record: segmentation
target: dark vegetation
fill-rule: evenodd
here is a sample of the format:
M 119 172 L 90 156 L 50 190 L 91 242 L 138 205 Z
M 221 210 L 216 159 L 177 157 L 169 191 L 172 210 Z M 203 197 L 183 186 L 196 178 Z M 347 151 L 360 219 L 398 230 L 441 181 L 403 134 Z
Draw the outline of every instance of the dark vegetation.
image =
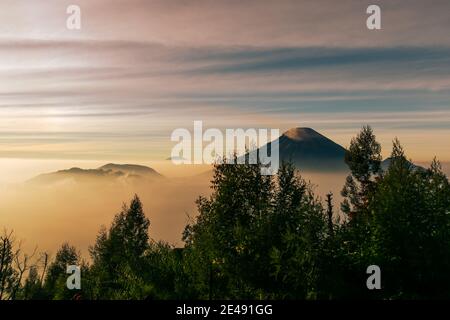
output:
M 198 216 L 186 227 L 182 236 L 185 243 L 184 248 L 175 248 L 165 243 L 152 241 L 148 232 L 150 223 L 145 216 L 140 200 L 137 196 L 117 214 L 110 227 L 101 229 L 94 244 L 90 249 L 90 262 L 83 262 L 76 248 L 64 243 L 53 259 L 46 254 L 24 255 L 12 233 L 5 232 L 0 238 L 0 299 L 338 299 L 347 298 L 370 299 L 407 299 L 450 298 L 450 184 L 435 159 L 428 170 L 415 167 L 407 159 L 399 142 L 395 139 L 389 168 L 383 171 L 380 166 L 381 150 L 370 127 L 365 127 L 351 142 L 346 161 L 351 170 L 342 192 L 341 214 L 333 210 L 332 195 L 327 196 L 327 204 L 323 205 L 292 165 L 284 163 L 276 176 L 262 176 L 259 165 L 216 165 L 212 184 L 213 194 L 208 198 L 201 197 L 197 200 Z M 368 290 L 366 286 L 366 267 L 376 264 L 381 268 L 382 290 Z M 66 266 L 74 264 L 81 267 L 81 290 L 67 290 L 66 285 Z

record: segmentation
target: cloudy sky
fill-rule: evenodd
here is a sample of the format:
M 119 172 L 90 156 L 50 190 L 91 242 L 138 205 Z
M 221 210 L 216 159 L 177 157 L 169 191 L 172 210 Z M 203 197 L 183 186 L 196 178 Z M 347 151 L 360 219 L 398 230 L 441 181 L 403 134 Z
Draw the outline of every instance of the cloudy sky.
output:
M 436 154 L 442 161 L 450 161 L 450 2 L 446 0 L 373 1 L 351 0 L 336 1 L 264 0 L 124 0 L 1 0 L 0 7 L 0 158 L 98 160 L 130 160 L 138 162 L 168 158 L 171 149 L 170 132 L 179 127 L 192 129 L 194 120 L 203 120 L 204 126 L 223 128 L 253 127 L 278 128 L 282 131 L 292 127 L 312 127 L 345 146 L 363 124 L 372 124 L 387 155 L 392 138 L 398 136 L 406 147 L 409 156 L 418 161 L 428 161 Z M 366 9 L 369 4 L 378 4 L 382 11 L 382 30 L 372 32 L 366 28 Z M 71 3 L 81 6 L 82 30 L 68 30 L 66 9 Z

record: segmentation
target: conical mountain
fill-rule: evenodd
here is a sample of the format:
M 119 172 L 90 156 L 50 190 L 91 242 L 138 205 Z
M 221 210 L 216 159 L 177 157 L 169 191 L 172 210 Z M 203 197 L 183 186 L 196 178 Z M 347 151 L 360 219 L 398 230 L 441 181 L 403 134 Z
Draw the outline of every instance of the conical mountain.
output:
M 345 160 L 346 149 L 313 129 L 309 128 L 292 128 L 278 138 L 280 162 L 284 161 L 293 163 L 299 170 L 324 171 L 343 171 L 348 170 Z

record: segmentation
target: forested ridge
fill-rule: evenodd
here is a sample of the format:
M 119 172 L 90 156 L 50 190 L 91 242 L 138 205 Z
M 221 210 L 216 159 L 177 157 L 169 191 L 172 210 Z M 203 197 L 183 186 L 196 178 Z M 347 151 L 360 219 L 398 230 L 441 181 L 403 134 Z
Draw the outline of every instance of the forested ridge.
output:
M 389 169 L 381 169 L 381 148 L 371 128 L 367 126 L 351 141 L 345 160 L 351 171 L 342 189 L 343 203 L 335 204 L 331 194 L 323 201 L 315 195 L 312 187 L 290 163 L 283 163 L 276 176 L 262 176 L 260 165 L 215 164 L 211 196 L 197 198 L 198 214 L 186 227 L 181 236 L 185 247 L 177 248 L 163 242 L 156 242 L 151 239 L 152 226 L 137 195 L 121 209 L 109 226 L 101 228 L 93 245 L 89 249 L 91 260 L 83 261 L 78 249 L 67 243 L 63 244 L 54 257 L 38 252 L 25 254 L 12 231 L 5 231 L 0 237 L 0 300 L 31 299 L 322 299 L 429 299 L 450 297 L 450 184 L 436 159 L 427 169 L 414 166 L 408 159 L 399 141 L 394 139 Z M 66 286 L 66 265 L 81 266 L 81 290 L 69 290 Z M 380 266 L 382 289 L 368 291 L 366 268 L 371 265 Z

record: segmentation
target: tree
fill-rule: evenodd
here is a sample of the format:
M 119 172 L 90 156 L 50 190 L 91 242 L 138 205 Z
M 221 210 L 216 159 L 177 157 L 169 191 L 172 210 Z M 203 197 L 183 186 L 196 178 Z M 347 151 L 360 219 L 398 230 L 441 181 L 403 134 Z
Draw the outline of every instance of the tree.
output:
M 333 226 L 334 228 L 333 221 L 333 201 L 332 203 L 333 198 L 333 194 L 334 193 L 330 192 L 326 195 L 327 211 L 327 218 L 329 234 L 331 237 L 333 234 Z
M 283 163 L 276 177 L 277 185 L 274 193 L 275 205 L 269 216 L 270 232 L 265 233 L 269 244 L 268 248 L 270 258 L 267 271 L 265 271 L 272 276 L 265 282 L 273 285 L 263 287 L 270 293 L 271 298 L 282 299 L 312 299 L 320 296 L 319 288 L 321 265 L 322 265 L 324 240 L 328 237 L 327 228 L 323 207 L 316 198 L 310 185 L 305 182 L 291 164 Z
M 394 143 L 391 157 L 392 163 L 379 185 L 370 204 L 370 210 L 373 216 L 371 242 L 373 246 L 373 261 L 379 264 L 383 272 L 385 296 L 393 298 L 438 298 L 449 297 L 450 277 L 447 272 L 450 267 L 450 200 L 450 190 L 448 180 L 442 172 L 437 161 L 433 161 L 430 169 L 424 170 L 413 167 L 411 162 L 407 160 L 400 142 L 396 139 Z
M 49 257 L 45 253 L 40 260 L 43 264 L 40 268 L 30 262 L 31 256 L 24 255 L 11 232 L 0 237 L 0 299 L 71 299 L 75 293 L 66 289 L 66 267 L 70 264 L 80 265 L 82 272 L 82 289 L 79 296 L 89 299 L 338 299 L 347 298 L 370 299 L 397 299 L 450 298 L 450 182 L 435 158 L 428 169 L 417 167 L 407 160 L 404 149 L 398 140 L 394 140 L 389 168 L 381 173 L 380 166 L 379 146 L 369 126 L 364 128 L 352 142 L 346 159 L 353 173 L 348 177 L 343 193 L 346 197 L 343 206 L 352 217 L 341 222 L 333 219 L 332 193 L 327 195 L 325 211 L 320 199 L 315 196 L 312 186 L 304 180 L 291 164 L 283 162 L 276 176 L 261 176 L 261 164 L 249 165 L 229 165 L 225 163 L 215 165 L 211 196 L 197 199 L 198 216 L 187 225 L 183 233 L 184 248 L 176 248 L 166 243 L 151 240 L 148 233 L 149 221 L 145 216 L 142 204 L 137 196 L 117 214 L 109 228 L 102 227 L 91 250 L 92 266 L 84 263 L 75 247 L 65 244 L 59 249 L 54 260 L 48 265 Z M 369 265 L 379 265 L 382 273 L 382 290 L 368 290 L 366 286 L 366 270 Z
M 148 293 L 148 288 L 146 289 L 142 279 L 145 269 L 144 257 L 146 252 L 149 248 L 149 239 L 148 230 L 150 223 L 143 210 L 142 203 L 136 194 L 128 206 L 124 204 L 121 212 L 116 215 L 112 224 L 108 231 L 104 227 L 99 231 L 95 245 L 89 249 L 93 262 L 90 272 L 90 289 L 93 295 L 97 297 L 118 298 L 144 298 Z
M 15 300 L 17 295 L 20 294 L 21 285 L 25 274 L 30 268 L 34 266 L 31 261 L 36 252 L 37 248 L 36 247 L 31 255 L 22 252 L 21 243 L 20 241 L 18 247 L 15 251 L 14 256 L 14 261 L 16 273 L 16 277 L 15 282 L 12 289 L 11 296 L 11 300 Z
M 175 248 L 167 243 L 163 242 L 150 241 L 150 246 L 145 255 L 145 263 L 146 267 L 143 277 L 150 291 L 145 299 L 180 299 L 193 298 L 192 291 L 190 290 L 191 284 L 184 268 L 183 253 L 183 248 Z
M 221 298 L 246 298 L 255 296 L 254 280 L 258 272 L 254 269 L 256 255 L 255 251 L 259 246 L 254 240 L 260 233 L 261 223 L 271 204 L 272 181 L 270 176 L 261 175 L 261 164 L 247 165 L 230 165 L 225 162 L 214 166 L 214 176 L 211 187 L 213 192 L 209 199 L 201 197 L 197 200 L 199 215 L 194 222 L 186 227 L 183 239 L 186 243 L 185 251 L 187 256 L 185 261 L 192 263 L 191 274 L 196 287 L 197 293 L 201 298 L 215 298 L 220 294 Z
M 4 230 L 3 234 L 0 238 L 0 300 L 4 300 L 11 299 L 11 295 L 15 286 L 17 279 L 17 273 L 14 267 L 14 259 L 15 257 L 13 249 L 14 247 L 14 241 L 13 232 L 8 232 Z
M 75 293 L 67 288 L 66 283 L 67 277 L 69 276 L 66 272 L 67 266 L 72 265 L 81 266 L 82 263 L 80 254 L 76 248 L 66 243 L 64 243 L 57 252 L 54 261 L 48 266 L 48 270 L 46 274 L 44 285 L 44 289 L 49 299 L 66 300 L 71 299 Z
M 252 165 L 238 165 L 216 164 L 215 169 L 215 177 L 212 183 L 213 193 L 209 199 L 199 198 L 198 203 L 199 217 L 187 227 L 184 234 L 186 259 L 184 260 L 191 268 L 191 272 L 199 297 L 204 298 L 291 298 L 312 298 L 317 294 L 318 262 L 324 237 L 328 236 L 322 207 L 307 184 L 298 174 L 292 165 L 283 163 L 276 177 L 260 176 L 260 164 Z
M 345 156 L 345 160 L 351 171 L 351 173 L 347 178 L 341 194 L 345 199 L 341 205 L 341 210 L 352 218 L 358 213 L 366 211 L 369 201 L 370 195 L 374 190 L 377 178 L 381 175 L 381 145 L 377 142 L 371 126 L 364 126 L 359 134 L 351 140 L 350 146 Z
M 23 299 L 27 300 L 42 299 L 46 297 L 44 296 L 43 295 L 42 288 L 42 284 L 40 280 L 40 277 L 38 267 L 34 265 L 30 267 L 28 275 L 22 288 L 20 294 L 20 298 Z

